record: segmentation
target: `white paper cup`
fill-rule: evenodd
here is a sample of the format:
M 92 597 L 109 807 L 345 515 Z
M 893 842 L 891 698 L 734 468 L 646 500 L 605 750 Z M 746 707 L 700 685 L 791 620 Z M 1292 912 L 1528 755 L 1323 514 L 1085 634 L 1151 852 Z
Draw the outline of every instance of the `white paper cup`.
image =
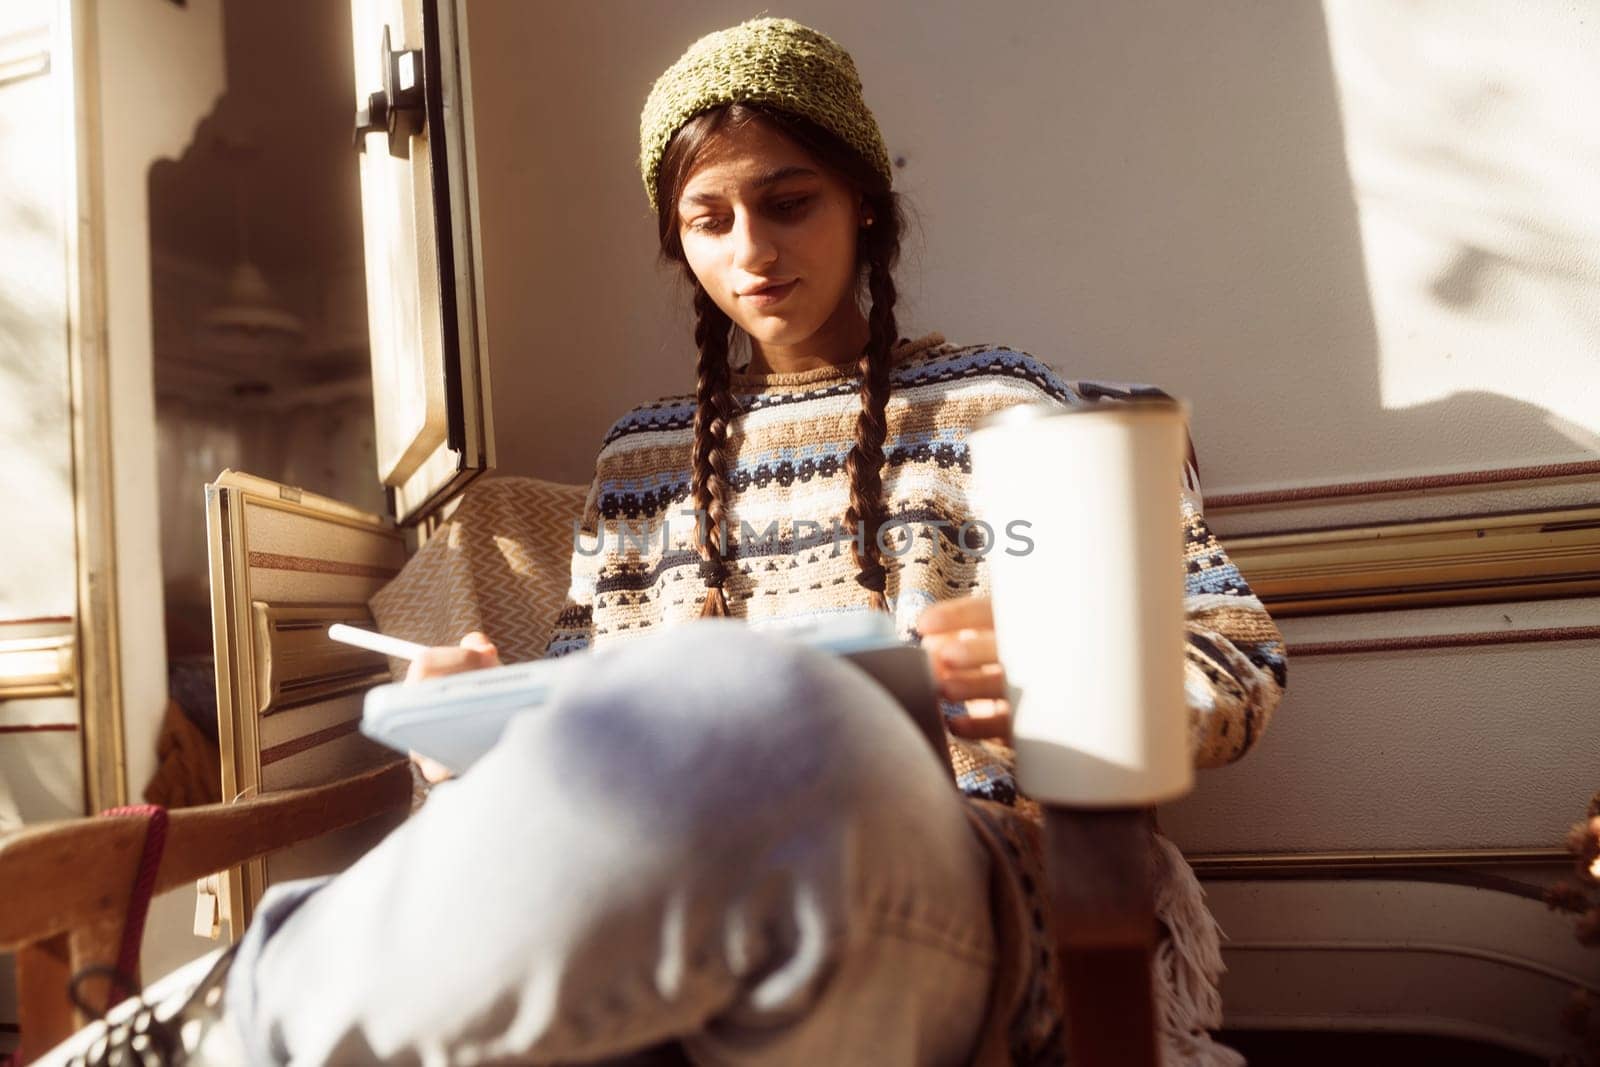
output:
M 1185 654 L 1183 548 L 1179 487 L 1187 447 L 1186 408 L 1175 400 L 1140 400 L 1086 405 L 1064 410 L 1044 405 L 1016 407 L 986 420 L 970 436 L 976 511 L 997 534 L 987 556 L 991 571 L 999 655 L 1012 690 L 1019 783 L 1024 792 L 1041 802 L 1093 808 L 1150 806 L 1185 795 L 1194 785 L 1183 677 Z

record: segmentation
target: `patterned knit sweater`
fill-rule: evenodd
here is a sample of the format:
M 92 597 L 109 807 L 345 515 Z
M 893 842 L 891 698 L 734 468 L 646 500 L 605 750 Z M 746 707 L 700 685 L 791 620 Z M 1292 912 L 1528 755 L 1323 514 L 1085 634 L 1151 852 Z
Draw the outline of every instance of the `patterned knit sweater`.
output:
M 847 530 L 839 529 L 850 494 L 845 462 L 853 441 L 860 383 L 852 368 L 828 367 L 796 373 L 731 375 L 738 410 L 730 432 L 726 600 L 730 614 L 766 626 L 822 615 L 870 610 L 871 594 L 858 583 Z M 903 640 L 920 642 L 915 623 L 922 609 L 939 600 L 990 593 L 986 546 L 959 528 L 973 516 L 967 435 L 985 416 L 1023 402 L 1068 406 L 1103 397 L 1127 396 L 1126 387 L 1064 380 L 1047 365 L 1022 352 L 990 345 L 955 346 L 932 334 L 895 349 L 882 481 L 887 515 L 887 600 Z M 684 394 L 637 407 L 614 423 L 605 438 L 584 509 L 568 599 L 556 621 L 547 656 L 608 644 L 699 617 L 706 592 L 699 570 L 689 464 L 695 397 Z M 1186 578 L 1186 680 L 1192 751 L 1199 767 L 1221 766 L 1238 758 L 1261 736 L 1286 684 L 1286 664 L 1280 634 L 1202 519 L 1192 463 L 1180 483 Z M 1010 914 L 998 918 L 1003 947 L 1009 939 L 1017 980 L 1007 1011 L 1010 1054 L 1017 1062 L 1059 1062 L 1062 1038 L 1054 961 L 1043 906 L 1037 807 L 1017 794 L 1010 748 L 950 738 L 952 756 L 975 823 L 1006 871 Z M 1203 1034 L 1220 1023 L 1218 935 L 1187 865 L 1159 835 L 1173 886 L 1158 886 L 1158 913 L 1171 943 L 1158 953 L 1157 993 L 1169 1063 L 1239 1062 Z M 1202 994 L 1183 998 L 1174 991 L 1199 986 Z

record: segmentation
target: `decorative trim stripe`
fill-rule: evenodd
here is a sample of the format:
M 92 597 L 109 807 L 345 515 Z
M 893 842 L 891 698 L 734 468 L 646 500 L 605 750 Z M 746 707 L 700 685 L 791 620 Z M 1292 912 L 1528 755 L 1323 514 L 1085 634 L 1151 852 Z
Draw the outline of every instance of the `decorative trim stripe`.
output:
M 78 732 L 79 726 L 75 723 L 43 723 L 39 724 L 24 724 L 0 725 L 0 735 L 40 732 Z
M 1402 651 L 1417 651 L 1514 644 L 1600 640 L 1600 626 L 1525 629 L 1495 632 L 1470 632 L 1327 642 L 1312 642 L 1289 644 L 1287 652 L 1292 659 L 1311 657 Z
M 1206 497 L 1209 511 L 1250 508 L 1351 497 L 1361 497 L 1517 482 L 1539 481 L 1600 475 L 1600 460 L 1481 470 L 1397 478 L 1293 487 L 1274 490 L 1218 494 Z
M 359 719 L 352 718 L 348 720 L 279 744 L 261 751 L 259 763 L 263 767 L 320 746 L 356 731 L 359 725 Z
M 1243 874 L 1266 873 L 1348 874 L 1357 871 L 1498 866 L 1509 865 L 1565 865 L 1573 862 L 1573 856 L 1562 848 L 1540 847 L 1536 848 L 1483 848 L 1440 850 L 1396 850 L 1362 851 L 1196 853 L 1185 856 L 1197 874 L 1210 877 L 1230 877 Z
M 392 578 L 400 572 L 398 568 L 381 567 L 342 561 L 251 551 L 248 556 L 248 565 L 253 568 L 269 569 L 330 575 L 373 578 Z
M 1262 602 L 1278 617 L 1600 595 L 1600 507 L 1591 505 L 1534 511 L 1243 536 L 1226 539 L 1229 555 Z
M 74 621 L 72 616 L 68 615 L 60 616 L 46 616 L 22 618 L 0 619 L 0 627 L 22 625 L 57 624 L 68 624 Z

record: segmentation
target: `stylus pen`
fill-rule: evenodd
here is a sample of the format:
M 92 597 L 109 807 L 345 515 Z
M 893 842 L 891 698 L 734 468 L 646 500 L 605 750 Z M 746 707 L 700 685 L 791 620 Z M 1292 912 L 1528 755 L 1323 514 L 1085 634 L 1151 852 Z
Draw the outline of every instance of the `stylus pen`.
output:
M 425 651 L 427 646 L 340 623 L 331 625 L 327 632 L 330 639 L 409 661 L 417 658 Z

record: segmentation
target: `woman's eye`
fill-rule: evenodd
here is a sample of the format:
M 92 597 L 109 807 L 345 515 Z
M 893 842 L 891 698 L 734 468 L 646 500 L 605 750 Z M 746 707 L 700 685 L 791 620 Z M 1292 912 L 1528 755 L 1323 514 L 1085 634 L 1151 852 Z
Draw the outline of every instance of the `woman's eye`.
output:
M 809 203 L 812 197 L 808 194 L 772 202 L 772 210 L 781 216 L 792 217 L 801 212 Z M 726 227 L 728 219 L 721 216 L 703 216 L 691 221 L 687 227 L 692 231 L 702 233 L 718 233 Z

